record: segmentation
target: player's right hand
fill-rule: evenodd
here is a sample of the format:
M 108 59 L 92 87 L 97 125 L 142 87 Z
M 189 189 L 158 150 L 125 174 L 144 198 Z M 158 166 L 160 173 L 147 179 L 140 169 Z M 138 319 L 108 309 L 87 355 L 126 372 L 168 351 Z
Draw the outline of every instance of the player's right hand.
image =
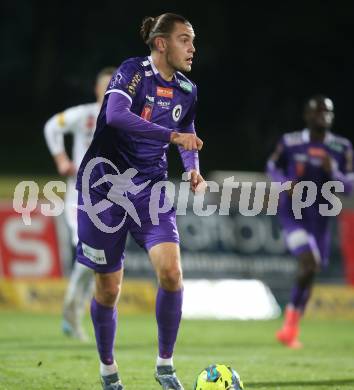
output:
M 58 172 L 61 176 L 74 176 L 76 173 L 76 168 L 74 163 L 69 159 L 67 155 L 63 153 L 59 153 L 58 155 L 54 156 Z
M 189 150 L 201 150 L 203 146 L 203 142 L 196 134 L 192 133 L 182 133 L 173 131 L 171 134 L 170 141 L 171 143 L 182 146 L 184 149 Z

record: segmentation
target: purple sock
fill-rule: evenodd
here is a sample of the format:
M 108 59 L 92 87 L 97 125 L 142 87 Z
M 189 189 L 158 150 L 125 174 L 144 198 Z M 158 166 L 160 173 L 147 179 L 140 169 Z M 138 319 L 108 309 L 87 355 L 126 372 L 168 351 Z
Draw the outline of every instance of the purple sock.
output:
M 158 330 L 159 357 L 166 359 L 172 357 L 174 346 L 176 340 L 182 313 L 182 307 L 183 291 L 182 289 L 174 292 L 167 291 L 159 287 L 156 300 L 156 315 Z
M 91 302 L 91 316 L 95 332 L 96 341 L 99 354 L 101 362 L 107 365 L 111 365 L 114 361 L 113 352 L 116 328 L 117 326 L 117 308 L 115 307 L 113 308 L 104 306 L 99 303 L 93 298 Z
M 311 293 L 311 288 L 309 287 L 301 287 L 297 285 L 295 285 L 292 290 L 291 297 L 291 301 L 290 301 L 294 307 L 302 312 L 304 312 Z

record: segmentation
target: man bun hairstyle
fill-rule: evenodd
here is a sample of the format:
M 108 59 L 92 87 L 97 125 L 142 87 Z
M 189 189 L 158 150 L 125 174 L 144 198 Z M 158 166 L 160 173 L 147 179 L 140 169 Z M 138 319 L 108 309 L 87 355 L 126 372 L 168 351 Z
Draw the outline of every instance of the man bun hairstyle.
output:
M 140 34 L 144 42 L 144 43 L 148 44 L 150 33 L 152 30 L 155 24 L 156 20 L 156 18 L 152 17 L 145 17 L 142 22 L 141 28 L 140 30 Z
M 140 33 L 144 42 L 152 49 L 154 48 L 154 38 L 161 36 L 168 36 L 173 30 L 175 23 L 182 23 L 191 26 L 191 23 L 184 17 L 180 15 L 172 13 L 166 13 L 156 17 L 145 17 L 142 22 Z

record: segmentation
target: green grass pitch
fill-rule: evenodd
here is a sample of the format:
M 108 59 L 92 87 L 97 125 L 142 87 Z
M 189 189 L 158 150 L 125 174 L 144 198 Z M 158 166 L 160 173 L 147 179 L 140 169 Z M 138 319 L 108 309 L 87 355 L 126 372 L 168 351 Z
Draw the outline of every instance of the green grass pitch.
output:
M 303 340 L 305 348 L 297 351 L 285 349 L 274 341 L 274 332 L 280 324 L 280 320 L 270 321 L 183 321 L 175 354 L 175 365 L 186 390 L 192 390 L 195 378 L 199 371 L 211 363 L 222 363 L 231 365 L 238 371 L 245 384 L 245 389 L 290 390 L 354 389 L 354 322 L 347 320 L 314 320 L 306 319 L 303 324 Z M 85 326 L 90 333 L 92 340 L 89 344 L 81 344 L 62 335 L 60 329 L 60 315 L 31 314 L 0 311 L 0 390 L 52 390 L 56 389 L 87 390 L 101 389 L 98 378 L 98 363 L 89 317 L 85 321 Z M 127 390 L 150 390 L 159 388 L 153 378 L 153 374 L 156 351 L 156 332 L 154 316 L 120 316 L 119 321 L 118 336 L 116 344 L 116 356 L 120 370 L 120 374 Z

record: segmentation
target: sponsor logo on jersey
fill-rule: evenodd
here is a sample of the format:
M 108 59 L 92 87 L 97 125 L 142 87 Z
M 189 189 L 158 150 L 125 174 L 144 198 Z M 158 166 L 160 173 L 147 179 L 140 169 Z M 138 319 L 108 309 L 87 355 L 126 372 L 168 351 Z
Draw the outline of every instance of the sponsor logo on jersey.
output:
M 305 164 L 302 162 L 297 161 L 295 166 L 296 172 L 296 176 L 299 177 L 303 176 L 305 172 Z
M 173 108 L 172 115 L 174 121 L 177 122 L 179 119 L 181 115 L 182 111 L 182 106 L 179 104 L 177 105 Z
M 157 96 L 162 97 L 168 98 L 172 99 L 173 97 L 173 89 L 171 88 L 167 88 L 158 86 L 157 89 Z
M 135 96 L 136 92 L 136 89 L 142 78 L 141 74 L 138 72 L 136 72 L 133 77 L 129 84 L 128 83 L 127 87 L 126 87 L 131 96 Z
M 179 80 L 179 84 L 182 89 L 189 93 L 193 92 L 192 91 L 192 84 L 188 82 L 181 80 Z
M 153 108 L 153 104 L 152 104 L 148 102 L 144 105 L 141 115 L 141 117 L 146 120 L 149 121 L 151 120 L 152 112 Z
M 154 103 L 154 101 L 155 97 L 147 95 L 146 96 L 146 100 L 149 102 Z
M 328 145 L 329 147 L 329 148 L 337 152 L 342 152 L 343 150 L 343 145 L 340 144 L 336 142 L 332 142 Z
M 158 106 L 163 109 L 169 109 L 170 107 L 170 101 L 166 101 L 158 100 L 157 103 Z
M 298 162 L 304 162 L 308 161 L 308 156 L 305 154 L 301 153 L 297 153 L 295 154 L 294 155 L 294 160 Z
M 327 154 L 326 150 L 322 148 L 310 147 L 308 150 L 308 152 L 309 156 L 313 157 L 317 157 L 322 158 L 326 156 Z

